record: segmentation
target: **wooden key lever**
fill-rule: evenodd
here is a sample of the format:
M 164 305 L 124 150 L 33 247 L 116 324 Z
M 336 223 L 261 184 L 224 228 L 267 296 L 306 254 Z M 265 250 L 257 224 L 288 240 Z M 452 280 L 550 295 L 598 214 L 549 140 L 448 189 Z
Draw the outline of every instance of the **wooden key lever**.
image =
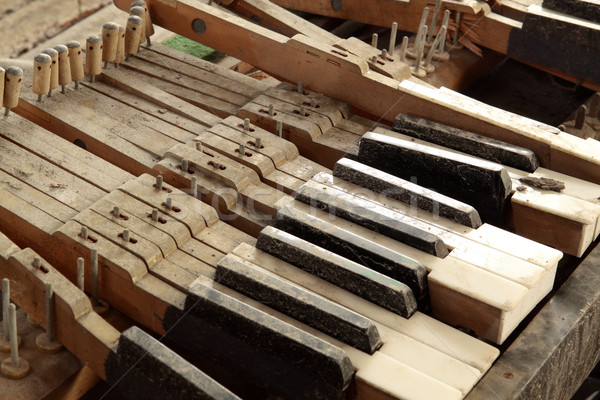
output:
M 191 398 L 232 399 L 239 398 L 218 383 L 148 334 L 135 326 L 128 329 L 121 333 L 93 311 L 91 303 L 87 296 L 45 260 L 41 260 L 39 268 L 35 267 L 32 261 L 38 255 L 30 249 L 20 250 L 13 245 L 13 253 L 0 258 L 0 276 L 9 278 L 14 288 L 12 292 L 15 302 L 38 321 L 45 321 L 44 285 L 52 284 L 55 308 L 54 313 L 54 334 L 57 339 L 101 378 L 109 383 L 119 393 L 131 396 L 142 396 L 148 399 L 187 399 Z M 7 237 L 2 237 L 3 241 L 8 241 Z

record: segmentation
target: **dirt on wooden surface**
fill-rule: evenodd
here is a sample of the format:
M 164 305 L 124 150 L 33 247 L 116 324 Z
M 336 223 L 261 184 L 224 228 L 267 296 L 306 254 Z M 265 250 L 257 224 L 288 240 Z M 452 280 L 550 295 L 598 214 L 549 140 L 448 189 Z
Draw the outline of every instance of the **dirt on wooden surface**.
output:
M 86 16 L 111 3 L 111 0 L 1 0 L 0 5 L 0 37 L 4 39 L 0 41 L 0 58 L 15 58 L 38 44 L 54 36 Z

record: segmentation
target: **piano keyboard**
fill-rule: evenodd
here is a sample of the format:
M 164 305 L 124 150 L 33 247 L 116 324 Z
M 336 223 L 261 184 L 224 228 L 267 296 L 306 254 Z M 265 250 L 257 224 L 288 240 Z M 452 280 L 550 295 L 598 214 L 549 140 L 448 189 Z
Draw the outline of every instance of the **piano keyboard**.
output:
M 32 90 L 33 75 L 26 70 L 20 104 L 0 124 L 0 277 L 10 278 L 14 301 L 44 326 L 43 286 L 48 282 L 54 286 L 56 338 L 107 382 L 130 394 L 152 382 L 147 398 L 160 398 L 173 389 L 211 398 L 335 398 L 460 399 L 467 395 L 498 357 L 500 346 L 551 288 L 563 252 L 580 257 L 599 233 L 597 184 L 539 166 L 533 152 L 497 141 L 493 145 L 512 154 L 489 161 L 386 129 L 381 124 L 353 114 L 354 106 L 286 83 L 272 85 L 194 58 L 156 43 L 132 53 L 120 68 L 105 68 L 94 80 L 37 101 L 46 90 Z M 100 299 L 140 325 L 120 332 L 101 318 Z M 531 187 L 522 178 L 549 178 L 566 184 L 561 193 Z M 557 152 L 579 159 L 578 151 L 562 149 L 573 140 L 557 134 Z M 379 73 L 404 79 L 403 63 L 398 69 L 380 68 Z M 297 49 L 312 48 L 314 41 L 295 37 Z M 398 161 L 407 156 L 422 161 L 410 168 Z M 85 292 L 100 295 L 91 300 L 75 285 L 83 278 Z M 432 129 L 429 121 L 408 121 L 421 129 Z M 83 277 L 77 274 L 78 258 L 85 262 Z M 508 223 L 501 217 L 507 206 L 512 210 Z M 400 116 L 393 128 L 407 130 Z M 98 264 L 97 281 L 90 265 L 96 259 Z M 514 228 L 516 234 L 488 223 Z M 145 331 L 158 335 L 166 347 Z M 361 49 L 356 42 L 343 45 Z

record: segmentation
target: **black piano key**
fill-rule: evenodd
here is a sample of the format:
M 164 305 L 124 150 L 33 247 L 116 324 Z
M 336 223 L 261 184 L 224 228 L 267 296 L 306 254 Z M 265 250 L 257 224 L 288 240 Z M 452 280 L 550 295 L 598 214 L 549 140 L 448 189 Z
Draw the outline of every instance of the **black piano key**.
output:
M 400 114 L 394 119 L 393 130 L 416 138 L 488 160 L 497 163 L 529 172 L 534 172 L 539 166 L 539 162 L 533 151 L 528 149 L 459 129 L 425 119 L 404 114 Z
M 318 208 L 374 231 L 380 233 L 427 253 L 442 258 L 446 257 L 449 252 L 442 239 L 431 233 L 397 219 L 396 215 L 390 210 L 367 200 L 350 195 L 342 197 L 340 192 L 332 188 L 321 190 L 311 186 L 309 182 L 298 189 L 295 194 L 296 200 Z
M 306 241 L 273 227 L 266 227 L 260 233 L 257 242 L 256 247 L 314 275 L 406 318 L 410 317 L 417 310 L 417 304 L 411 289 L 406 285 Z
M 132 398 L 136 398 L 163 400 L 179 400 L 198 399 L 233 400 L 239 398 L 220 384 L 149 335 L 135 326 L 128 329 L 122 333 L 115 353 L 111 353 L 105 365 L 108 384 L 115 387 L 116 392 Z
M 477 211 L 472 206 L 400 178 L 356 161 L 346 158 L 342 158 L 336 162 L 333 171 L 334 176 L 378 193 L 384 194 L 390 198 L 395 199 L 459 223 L 476 229 L 482 225 L 481 219 Z
M 314 336 L 220 292 L 196 281 L 190 286 L 183 310 L 172 307 L 166 312 L 164 326 L 169 333 L 169 344 L 186 354 L 193 363 L 204 370 L 232 391 L 244 398 L 262 398 L 270 394 L 284 398 L 340 398 L 348 388 L 354 373 L 352 363 L 344 351 Z
M 594 22 L 600 23 L 600 5 L 598 2 L 586 0 L 543 0 L 542 6 L 547 9 L 552 10 L 575 17 Z
M 404 179 L 409 180 L 471 205 L 476 208 L 484 221 L 501 221 L 506 201 L 511 191 L 511 181 L 508 173 L 501 165 L 472 157 L 430 147 L 372 132 L 367 132 L 361 139 L 358 161 Z
M 275 227 L 337 254 L 341 256 L 405 284 L 411 288 L 420 310 L 428 309 L 429 298 L 426 268 L 417 261 L 360 236 L 314 216 L 290 207 L 285 207 L 278 212 Z
M 382 343 L 376 326 L 368 319 L 358 314 L 294 284 L 290 283 L 247 262 L 229 257 L 225 257 L 217 266 L 215 277 L 216 281 L 269 306 L 364 352 L 371 354 L 379 348 Z

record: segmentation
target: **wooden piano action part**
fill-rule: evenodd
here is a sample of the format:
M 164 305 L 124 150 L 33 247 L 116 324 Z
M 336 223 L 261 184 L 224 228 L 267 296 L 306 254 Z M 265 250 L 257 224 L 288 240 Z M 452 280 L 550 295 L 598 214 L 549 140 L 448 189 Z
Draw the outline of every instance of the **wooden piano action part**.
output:
M 263 1 L 113 0 L 128 15 L 98 28 L 100 34 L 54 47 L 35 57 L 33 69 L 1 68 L 4 116 L 0 121 L 0 276 L 3 280 L 2 370 L 0 396 L 47 396 L 24 388 L 40 373 L 38 358 L 49 357 L 28 350 L 34 328 L 39 348 L 72 355 L 116 393 L 153 399 L 232 398 L 476 399 L 511 389 L 511 396 L 531 390 L 539 376 L 513 369 L 516 349 L 528 349 L 521 337 L 543 324 L 540 315 L 551 314 L 554 298 L 540 310 L 567 262 L 586 256 L 597 257 L 595 246 L 600 230 L 600 158 L 588 150 L 598 143 L 475 100 L 450 89 L 435 87 L 423 81 L 460 45 L 453 32 L 461 32 L 462 45 L 485 47 L 596 86 L 597 70 L 577 69 L 570 63 L 552 62 L 527 50 L 544 44 L 531 38 L 531 32 L 559 24 L 577 30 L 577 51 L 583 54 L 594 44 L 583 39 L 583 34 L 596 35 L 598 21 L 581 23 L 554 10 L 508 2 L 419 1 Z M 206 44 L 263 70 L 274 78 L 260 80 L 183 53 L 151 40 L 154 24 Z M 355 38 L 342 39 L 280 7 L 392 27 L 391 47 L 381 50 Z M 583 118 L 597 119 L 600 103 L 597 94 L 586 107 Z M 397 29 L 417 34 L 395 45 Z M 586 259 L 580 268 L 592 271 L 591 282 L 599 276 Z M 578 308 L 578 313 L 591 313 L 596 300 Z M 558 338 L 554 348 L 566 347 L 567 336 Z M 551 349 L 539 358 L 560 357 Z M 512 381 L 504 390 L 500 376 Z

